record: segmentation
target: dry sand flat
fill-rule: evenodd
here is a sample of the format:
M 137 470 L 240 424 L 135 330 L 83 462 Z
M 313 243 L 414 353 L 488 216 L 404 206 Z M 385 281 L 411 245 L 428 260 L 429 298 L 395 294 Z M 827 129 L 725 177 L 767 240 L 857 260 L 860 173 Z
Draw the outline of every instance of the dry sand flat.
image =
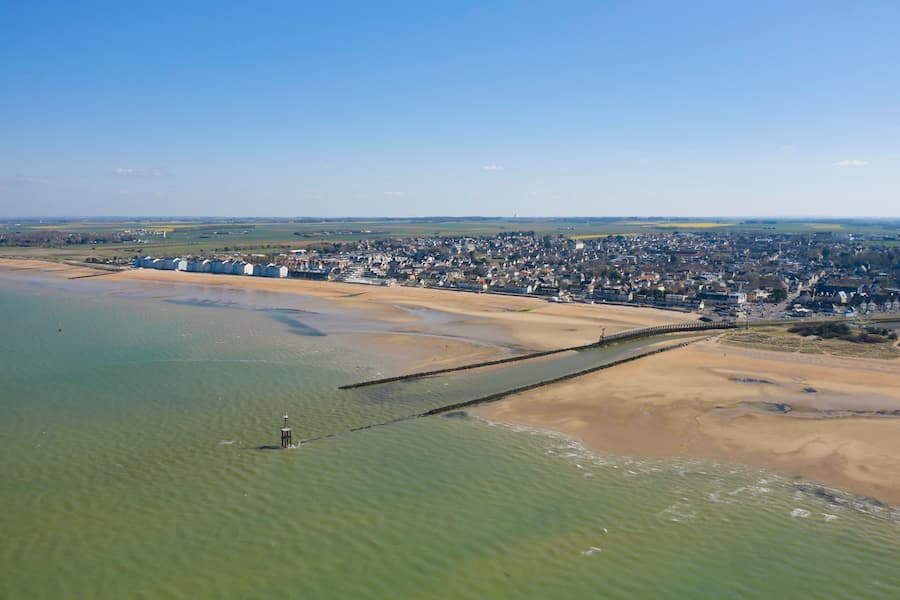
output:
M 884 416 L 900 410 L 900 361 L 866 360 L 738 349 L 709 340 L 684 348 L 555 385 L 514 396 L 477 409 L 477 413 L 489 419 L 561 431 L 579 437 L 590 447 L 639 455 L 701 457 L 769 467 L 900 505 L 900 416 Z
M 0 269 L 9 272 L 41 273 L 53 276 L 57 276 L 67 278 L 76 278 L 88 276 L 94 276 L 104 272 L 89 267 L 81 266 L 75 266 L 63 263 L 28 259 L 12 259 L 0 258 Z

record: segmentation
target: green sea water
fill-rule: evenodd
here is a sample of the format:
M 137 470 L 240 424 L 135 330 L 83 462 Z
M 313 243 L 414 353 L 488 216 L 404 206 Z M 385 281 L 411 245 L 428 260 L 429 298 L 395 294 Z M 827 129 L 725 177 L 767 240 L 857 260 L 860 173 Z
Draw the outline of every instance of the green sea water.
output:
M 337 385 L 398 371 L 389 356 L 362 352 L 347 334 L 382 327 L 307 300 L 253 292 L 233 292 L 189 286 L 148 288 L 0 275 L 0 457 L 0 598 L 254 598 L 259 597 L 340 598 L 900 598 L 900 516 L 895 509 L 756 469 L 691 460 L 655 460 L 591 453 L 569 438 L 466 418 L 429 417 L 347 434 L 349 428 L 380 422 L 583 366 L 597 357 L 579 355 L 531 365 L 344 392 Z M 291 414 L 295 439 L 340 434 L 287 451 L 259 449 L 278 442 L 281 413 Z M 622 346 L 609 352 L 622 356 L 632 350 Z

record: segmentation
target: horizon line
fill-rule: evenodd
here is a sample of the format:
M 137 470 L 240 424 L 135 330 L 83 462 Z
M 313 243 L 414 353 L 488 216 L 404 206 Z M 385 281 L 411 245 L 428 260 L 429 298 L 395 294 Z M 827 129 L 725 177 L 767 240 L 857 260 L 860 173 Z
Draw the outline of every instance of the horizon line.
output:
M 818 215 L 716 215 L 688 216 L 675 214 L 642 216 L 630 215 L 614 215 L 530 216 L 526 215 L 506 216 L 462 215 L 377 216 L 274 216 L 270 215 L 254 216 L 246 215 L 236 216 L 214 215 L 118 215 L 112 214 L 96 215 L 18 215 L 0 216 L 0 221 L 69 220 L 87 220 L 94 219 L 132 221 L 149 220 L 183 220 L 187 221 L 220 220 L 239 221 L 243 220 L 266 221 L 356 221 L 422 220 L 431 219 L 464 220 L 471 219 L 484 220 L 539 221 L 597 219 L 597 220 L 626 219 L 643 221 L 657 219 L 667 220 L 682 219 L 687 221 L 714 220 L 729 221 L 743 219 L 799 220 L 810 219 L 825 221 L 852 220 L 900 220 L 900 215 L 891 216 L 883 215 L 834 216 Z

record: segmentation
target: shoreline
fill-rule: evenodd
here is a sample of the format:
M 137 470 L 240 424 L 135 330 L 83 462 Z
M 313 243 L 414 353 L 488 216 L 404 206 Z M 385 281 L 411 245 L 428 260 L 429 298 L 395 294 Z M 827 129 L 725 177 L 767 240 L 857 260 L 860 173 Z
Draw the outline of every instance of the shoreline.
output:
M 489 344 L 501 344 L 517 352 L 542 351 L 597 342 L 604 329 L 609 334 L 640 327 L 695 321 L 699 315 L 644 307 L 593 305 L 573 303 L 552 303 L 539 298 L 488 294 L 451 293 L 447 290 L 412 287 L 387 287 L 296 279 L 281 279 L 140 269 L 103 273 L 102 281 L 201 286 L 262 291 L 302 296 L 324 300 L 338 308 L 359 311 L 382 323 L 389 323 L 399 332 L 417 334 L 428 328 Z M 96 272 L 89 268 L 38 260 L 0 258 L 0 269 L 41 272 L 49 274 L 79 276 Z M 446 317 L 444 324 L 428 323 L 428 315 L 417 315 L 426 311 L 439 313 Z
M 777 352 L 745 348 L 708 340 L 641 360 L 518 393 L 471 409 L 472 413 L 487 420 L 558 432 L 578 439 L 589 449 L 650 457 L 703 458 L 766 468 L 900 506 L 900 385 L 900 361 Z M 314 298 L 378 323 L 386 329 L 362 333 L 338 332 L 344 342 L 374 355 L 387 355 L 397 374 L 440 368 L 593 342 L 602 326 L 610 333 L 643 326 L 692 321 L 696 316 L 647 308 L 550 303 L 536 298 L 448 293 L 444 290 L 370 287 L 334 282 L 317 282 L 142 270 L 107 273 L 100 281 L 138 284 L 151 290 L 174 285 L 252 290 Z M 90 268 L 37 261 L 0 259 L 0 271 L 34 272 L 68 279 L 94 272 Z M 80 278 L 90 286 L 96 278 Z
M 900 385 L 900 366 L 892 361 L 781 353 L 724 346 L 717 340 L 707 340 L 634 363 L 509 397 L 474 409 L 472 414 L 490 421 L 556 431 L 579 440 L 588 449 L 647 457 L 700 458 L 761 467 L 900 506 Z
M 211 293 L 238 291 L 272 293 L 295 307 L 317 315 L 324 307 L 329 325 L 328 335 L 339 345 L 358 350 L 372 357 L 379 369 L 403 373 L 429 368 L 454 367 L 472 360 L 488 360 L 515 355 L 522 351 L 514 337 L 485 321 L 481 323 L 476 317 L 467 322 L 451 316 L 437 320 L 438 311 L 420 310 L 424 317 L 413 313 L 406 307 L 389 303 L 353 302 L 349 305 L 341 300 L 349 297 L 338 290 L 332 295 L 321 291 L 269 285 L 273 280 L 259 280 L 260 285 L 232 285 L 231 277 L 216 275 L 217 281 L 197 281 L 192 278 L 172 281 L 165 277 L 151 279 L 143 278 L 119 277 L 126 272 L 98 272 L 89 267 L 51 262 L 0 258 L 0 278 L 68 282 L 81 286 L 99 285 L 108 289 L 137 289 L 137 295 L 154 295 L 162 291 L 203 295 Z M 346 323 L 369 323 L 372 327 L 343 326 L 345 314 L 351 318 Z

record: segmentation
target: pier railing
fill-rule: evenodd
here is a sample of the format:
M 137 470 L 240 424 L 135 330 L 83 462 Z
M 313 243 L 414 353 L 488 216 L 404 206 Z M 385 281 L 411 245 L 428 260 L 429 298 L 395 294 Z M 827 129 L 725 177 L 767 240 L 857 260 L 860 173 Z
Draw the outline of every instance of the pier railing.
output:
M 711 321 L 709 322 L 697 322 L 681 323 L 647 327 L 614 333 L 603 337 L 600 342 L 589 346 L 596 346 L 612 342 L 634 339 L 670 333 L 712 330 L 732 329 L 738 327 L 737 321 Z

